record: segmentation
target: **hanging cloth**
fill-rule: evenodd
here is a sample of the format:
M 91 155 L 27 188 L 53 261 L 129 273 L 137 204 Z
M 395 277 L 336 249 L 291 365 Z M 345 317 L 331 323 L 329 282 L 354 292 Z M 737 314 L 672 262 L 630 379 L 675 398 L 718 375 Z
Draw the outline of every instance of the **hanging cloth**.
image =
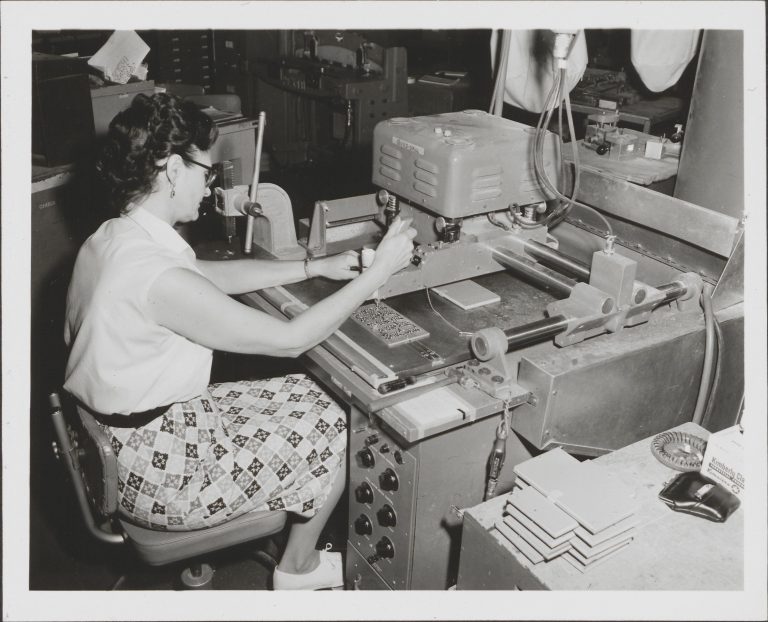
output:
M 654 92 L 661 92 L 676 84 L 681 75 L 696 53 L 699 36 L 699 30 L 631 30 L 631 61 L 638 74 L 647 88 Z

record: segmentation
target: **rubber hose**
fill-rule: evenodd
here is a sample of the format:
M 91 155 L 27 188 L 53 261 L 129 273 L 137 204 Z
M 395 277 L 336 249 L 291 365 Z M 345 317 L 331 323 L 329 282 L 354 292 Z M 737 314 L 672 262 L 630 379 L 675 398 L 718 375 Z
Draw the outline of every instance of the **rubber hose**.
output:
M 714 314 L 712 308 L 711 296 L 713 289 L 710 284 L 705 284 L 701 296 L 705 319 L 705 349 L 703 366 L 698 395 L 693 415 L 692 422 L 700 426 L 702 420 L 708 397 L 712 376 L 715 345 Z
M 715 398 L 720 382 L 722 370 L 722 363 L 724 352 L 724 339 L 721 327 L 716 316 L 713 315 L 717 347 L 716 352 L 716 364 L 712 384 L 707 401 L 707 405 L 702 420 L 702 427 L 706 427 L 709 423 L 714 405 Z

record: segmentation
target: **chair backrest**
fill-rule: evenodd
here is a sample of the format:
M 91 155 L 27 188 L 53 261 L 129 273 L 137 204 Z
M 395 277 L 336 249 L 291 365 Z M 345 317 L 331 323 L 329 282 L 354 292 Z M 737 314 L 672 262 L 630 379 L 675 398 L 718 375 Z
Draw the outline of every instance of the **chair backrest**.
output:
M 112 515 L 117 511 L 118 493 L 117 485 L 118 481 L 117 458 L 107 433 L 87 410 L 78 405 L 76 408 L 83 431 L 81 444 L 83 451 L 80 458 L 82 474 L 86 490 L 92 505 L 102 516 L 107 517 Z
M 64 395 L 63 401 L 57 392 L 49 396 L 52 420 L 55 430 L 59 457 L 65 462 L 79 499 L 83 513 L 92 512 L 106 519 L 116 513 L 118 496 L 117 487 L 117 459 L 107 434 L 89 412 Z

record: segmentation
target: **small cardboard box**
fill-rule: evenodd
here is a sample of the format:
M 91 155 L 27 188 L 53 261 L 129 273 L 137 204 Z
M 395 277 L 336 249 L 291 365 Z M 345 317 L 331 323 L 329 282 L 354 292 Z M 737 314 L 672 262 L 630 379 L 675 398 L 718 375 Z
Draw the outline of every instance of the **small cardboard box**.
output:
M 743 452 L 743 430 L 739 424 L 710 435 L 705 452 L 700 472 L 706 477 L 720 484 L 737 496 L 741 496 L 745 487 Z

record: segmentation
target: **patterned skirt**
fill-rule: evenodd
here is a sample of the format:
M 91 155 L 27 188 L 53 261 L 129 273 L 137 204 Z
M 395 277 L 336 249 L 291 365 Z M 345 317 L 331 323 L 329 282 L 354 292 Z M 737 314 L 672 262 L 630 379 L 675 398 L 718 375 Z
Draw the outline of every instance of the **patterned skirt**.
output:
M 190 530 L 209 527 L 251 511 L 285 510 L 307 517 L 312 517 L 323 504 L 339 470 L 345 468 L 346 434 L 346 416 L 343 410 L 309 378 L 300 373 L 277 378 L 210 385 L 208 394 L 184 403 L 177 403 L 148 424 L 138 428 L 103 427 L 109 433 L 118 461 L 119 513 L 138 525 L 161 530 Z

